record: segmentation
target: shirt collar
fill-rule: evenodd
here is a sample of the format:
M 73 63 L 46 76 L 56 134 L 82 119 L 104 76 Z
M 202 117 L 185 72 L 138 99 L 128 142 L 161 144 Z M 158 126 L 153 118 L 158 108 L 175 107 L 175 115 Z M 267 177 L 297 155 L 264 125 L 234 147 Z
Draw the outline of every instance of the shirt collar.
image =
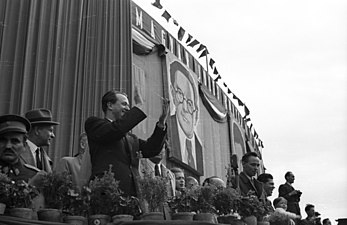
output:
M 32 153 L 35 154 L 36 149 L 37 151 L 38 146 L 37 146 L 32 142 L 31 142 L 28 138 L 27 143 Z

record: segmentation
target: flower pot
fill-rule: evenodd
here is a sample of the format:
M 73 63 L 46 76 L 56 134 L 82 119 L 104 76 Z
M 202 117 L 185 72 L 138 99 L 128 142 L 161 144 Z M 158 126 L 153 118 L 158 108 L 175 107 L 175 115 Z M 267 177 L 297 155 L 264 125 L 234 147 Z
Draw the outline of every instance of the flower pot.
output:
M 26 219 L 30 219 L 31 220 L 32 218 L 33 210 L 29 208 L 13 208 L 9 210 L 9 212 L 10 216 L 22 218 Z
M 264 221 L 259 221 L 258 220 L 257 225 L 270 225 L 270 222 Z
M 218 223 L 225 224 L 239 225 L 243 225 L 245 224 L 242 220 L 238 219 L 234 216 L 228 215 L 224 216 L 219 216 L 217 217 L 218 221 Z
M 218 222 L 215 214 L 211 213 L 199 213 L 194 215 L 193 220 L 198 221 L 203 221 L 212 223 L 217 224 Z
M 88 224 L 91 225 L 105 225 L 109 222 L 111 221 L 111 217 L 107 215 L 99 214 L 95 214 L 97 215 L 93 215 L 89 216 L 88 220 Z
M 243 219 L 246 224 L 249 225 L 257 225 L 257 218 L 254 216 L 250 216 L 246 217 Z
M 131 221 L 133 220 L 133 216 L 132 215 L 124 214 L 119 214 L 121 215 L 116 215 L 112 217 L 112 222 L 115 223 L 122 221 Z
M 193 219 L 194 213 L 190 212 L 176 212 L 178 213 L 174 213 L 172 216 L 172 220 L 178 220 L 193 221 Z
M 65 216 L 63 220 L 64 222 L 64 223 L 76 225 L 87 225 L 87 218 L 82 216 Z
M 4 214 L 6 208 L 6 204 L 2 203 L 0 203 L 0 215 Z
M 162 212 L 147 212 L 149 213 L 145 213 L 141 215 L 141 220 L 164 220 L 164 216 Z
M 57 222 L 61 222 L 62 220 L 62 214 L 61 210 L 49 208 L 46 208 L 38 210 L 37 214 L 38 218 L 38 220 L 45 221 Z

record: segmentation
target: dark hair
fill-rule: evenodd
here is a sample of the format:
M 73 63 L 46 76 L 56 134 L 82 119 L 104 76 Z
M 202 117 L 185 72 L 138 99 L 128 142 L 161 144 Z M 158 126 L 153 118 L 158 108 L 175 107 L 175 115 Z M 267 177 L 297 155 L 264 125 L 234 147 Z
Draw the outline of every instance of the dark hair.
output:
M 329 220 L 329 218 L 325 218 L 325 220 L 324 218 L 322 222 L 323 224 L 323 225 L 327 223 Z
M 241 160 L 243 164 L 248 162 L 248 159 L 253 156 L 254 157 L 258 157 L 259 158 L 258 154 L 255 152 L 249 152 L 247 153 L 243 156 Z
M 279 198 L 275 198 L 273 201 L 273 206 L 276 207 L 276 206 L 281 200 L 285 200 L 288 201 L 283 197 L 277 197 Z
M 128 96 L 125 93 L 118 91 L 114 89 L 112 90 L 111 90 L 105 93 L 102 98 L 102 109 L 105 114 L 107 110 L 107 106 L 108 102 L 111 102 L 113 105 L 118 100 L 117 98 L 117 94 L 123 94 L 121 95 Z
M 203 181 L 202 186 L 203 186 L 211 184 L 211 180 L 212 182 L 213 178 L 216 178 L 221 179 L 217 176 L 212 176 L 207 178 Z
M 307 212 L 312 208 L 314 208 L 314 205 L 310 204 L 307 204 L 305 207 L 305 212 Z
M 263 183 L 265 183 L 269 181 L 269 180 L 273 180 L 273 176 L 271 174 L 267 173 L 262 173 L 264 174 L 260 174 L 257 179 L 259 181 Z
M 288 177 L 291 175 L 289 174 L 293 174 L 291 173 L 293 172 L 289 171 L 287 172 L 286 172 L 284 177 L 285 177 L 286 180 L 287 178 Z

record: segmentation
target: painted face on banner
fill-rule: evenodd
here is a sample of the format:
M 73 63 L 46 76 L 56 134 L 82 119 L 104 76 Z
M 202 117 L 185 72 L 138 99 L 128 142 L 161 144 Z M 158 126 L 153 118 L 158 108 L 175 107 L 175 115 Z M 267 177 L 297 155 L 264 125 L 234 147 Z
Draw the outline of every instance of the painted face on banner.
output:
M 185 134 L 188 138 L 192 138 L 194 131 L 194 117 L 196 112 L 194 98 L 194 94 L 192 85 L 186 76 L 180 71 L 176 71 L 175 76 L 176 74 L 176 80 L 175 95 L 176 115 L 179 122 L 180 126 Z

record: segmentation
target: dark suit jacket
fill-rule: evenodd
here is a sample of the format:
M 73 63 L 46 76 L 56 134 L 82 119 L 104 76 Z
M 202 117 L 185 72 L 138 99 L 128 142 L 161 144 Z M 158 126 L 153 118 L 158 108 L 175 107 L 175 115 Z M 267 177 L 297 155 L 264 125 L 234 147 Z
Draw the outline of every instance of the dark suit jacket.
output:
M 105 171 L 109 170 L 109 165 L 112 165 L 112 170 L 115 175 L 115 179 L 120 181 L 119 186 L 125 194 L 136 196 L 137 190 L 137 180 L 139 176 L 138 168 L 139 162 L 139 158 L 138 156 L 141 151 L 143 157 L 148 158 L 152 157 L 160 153 L 164 142 L 164 138 L 166 134 L 166 130 L 163 130 L 156 126 L 155 130 L 151 137 L 146 140 L 138 139 L 135 135 L 128 133 L 129 131 L 147 117 L 141 110 L 136 107 L 134 107 L 125 114 L 122 119 L 111 122 L 108 120 L 95 117 L 88 118 L 85 123 L 85 130 L 87 134 L 92 167 L 92 172 L 91 179 L 96 176 L 101 177 Z
M 179 124 L 178 124 L 176 119 L 176 115 L 174 115 L 170 117 L 170 126 L 171 134 L 172 134 L 170 138 L 171 139 L 170 144 L 171 142 L 171 151 L 172 151 L 170 155 L 174 157 L 180 161 L 182 161 L 181 147 L 179 137 L 179 132 L 178 128 Z M 203 164 L 203 151 L 202 146 L 197 137 L 195 133 L 194 132 L 195 138 L 195 146 L 196 158 L 195 156 L 196 164 L 197 168 L 192 168 L 198 171 L 200 175 L 204 175 Z
M 22 162 L 25 164 L 32 165 L 30 166 L 36 167 L 35 160 L 34 162 L 34 157 L 28 145 L 26 145 L 25 150 L 20 156 Z M 48 172 L 48 173 L 52 172 L 52 167 L 53 163 L 51 159 L 49 157 L 45 150 L 43 150 L 42 161 L 42 170 Z
M 292 186 L 286 183 L 285 184 L 281 184 L 279 187 L 279 197 L 284 197 L 288 202 L 287 207 L 287 211 L 294 213 L 298 215 L 301 215 L 299 204 L 298 204 L 300 200 L 300 195 L 293 195 L 289 196 L 289 193 L 295 190 Z
M 239 175 L 239 185 L 242 197 L 243 196 L 248 196 L 246 195 L 250 192 L 248 191 L 254 191 L 256 195 L 258 198 L 259 199 L 265 202 L 265 198 L 263 188 L 263 184 L 256 179 L 254 179 L 254 186 L 245 174 L 246 173 L 242 172 Z

